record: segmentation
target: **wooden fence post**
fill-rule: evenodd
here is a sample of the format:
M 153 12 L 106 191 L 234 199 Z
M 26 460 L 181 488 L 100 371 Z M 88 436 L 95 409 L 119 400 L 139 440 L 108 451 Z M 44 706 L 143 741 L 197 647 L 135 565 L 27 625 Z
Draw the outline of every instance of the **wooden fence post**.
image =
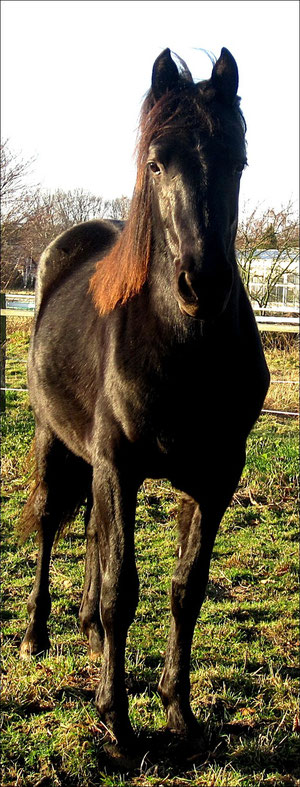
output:
M 0 402 L 0 412 L 5 414 L 6 404 L 5 379 L 6 353 L 6 315 L 1 313 L 0 322 L 1 344 L 1 352 L 0 375 L 0 389 L 1 387 L 0 395 L 1 393 Z M 5 310 L 6 303 L 6 299 L 5 292 L 1 292 L 0 299 L 1 297 L 0 303 L 1 309 Z

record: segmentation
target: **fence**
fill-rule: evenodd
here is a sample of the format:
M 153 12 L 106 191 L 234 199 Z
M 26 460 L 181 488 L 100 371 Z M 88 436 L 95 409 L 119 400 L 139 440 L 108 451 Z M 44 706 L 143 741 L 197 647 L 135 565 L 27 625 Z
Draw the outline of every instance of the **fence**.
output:
M 34 317 L 34 296 L 26 294 L 17 295 L 1 293 L 1 384 L 0 388 L 1 398 L 1 413 L 5 413 L 6 403 L 6 392 L 11 391 L 23 393 L 27 393 L 27 388 L 9 387 L 6 384 L 6 317 L 11 316 Z M 291 316 L 291 314 L 299 314 L 299 308 L 289 309 L 283 309 L 280 307 L 263 308 L 264 314 L 262 315 L 255 313 L 263 310 L 254 305 L 254 311 L 257 323 L 260 331 L 269 331 L 289 333 L 298 333 L 299 329 L 299 317 Z M 286 411 L 272 410 L 262 410 L 262 413 L 269 414 L 275 414 L 286 417 L 298 417 L 299 413 Z M 283 380 L 271 380 L 271 384 L 297 385 L 297 381 Z M 17 359 L 21 363 L 26 363 L 26 359 Z M 288 312 L 288 316 L 284 316 L 284 311 Z
M 299 307 L 290 308 L 290 307 L 276 305 L 267 307 L 257 307 L 256 305 L 252 304 L 253 309 L 259 329 L 262 331 L 275 331 L 280 330 L 280 332 L 298 333 L 299 329 Z

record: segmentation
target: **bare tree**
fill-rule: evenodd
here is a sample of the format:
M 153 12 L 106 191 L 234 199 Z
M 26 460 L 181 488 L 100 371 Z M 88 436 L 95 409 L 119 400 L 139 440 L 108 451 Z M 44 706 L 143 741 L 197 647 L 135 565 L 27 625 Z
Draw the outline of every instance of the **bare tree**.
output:
M 70 191 L 57 190 L 52 193 L 37 188 L 29 193 L 21 190 L 17 200 L 13 199 L 14 195 L 13 188 L 11 189 L 8 208 L 3 218 L 2 227 L 2 283 L 4 288 L 12 284 L 22 286 L 22 275 L 20 280 L 20 272 L 33 260 L 37 262 L 44 248 L 52 240 L 61 232 L 77 223 L 105 216 L 109 203 L 100 196 L 94 195 L 81 189 Z
M 26 256 L 38 260 L 44 248 L 52 240 L 61 232 L 74 225 L 95 218 L 115 218 L 122 219 L 126 218 L 130 202 L 127 197 L 117 198 L 111 201 L 104 200 L 101 196 L 94 195 L 90 192 L 78 188 L 72 191 L 57 190 L 51 194 L 51 192 L 37 190 L 34 196 L 34 208 L 24 224 L 22 232 L 23 249 Z
M 64 229 L 63 223 L 57 221 L 53 208 L 51 195 L 49 193 L 37 190 L 33 199 L 34 206 L 32 212 L 27 216 L 22 228 L 22 245 L 24 258 L 28 257 L 37 261 L 44 249 L 50 241 Z
M 0 153 L 1 177 L 1 285 L 6 288 L 15 278 L 20 256 L 22 252 L 22 230 L 24 223 L 33 210 L 33 194 L 36 187 L 29 185 L 28 178 L 32 171 L 35 159 L 24 160 L 20 155 L 15 153 L 10 149 L 8 140 L 1 143 Z
M 77 223 L 83 222 L 93 218 L 101 218 L 105 213 L 107 203 L 102 198 L 82 189 L 76 189 L 72 191 L 64 191 L 60 189 L 52 193 L 47 191 L 37 191 L 34 198 L 35 202 L 34 209 L 23 226 L 23 244 L 26 254 L 38 260 L 45 246 L 60 233 Z
M 78 223 L 87 221 L 94 218 L 102 218 L 106 215 L 109 205 L 108 201 L 104 201 L 101 196 L 97 196 L 88 191 L 78 188 L 71 191 L 56 190 L 53 194 L 51 201 L 53 211 L 57 224 L 60 224 L 66 228 Z
M 107 216 L 112 219 L 126 220 L 128 216 L 131 201 L 127 196 L 123 195 L 121 197 L 117 197 L 110 201 L 107 207 Z
M 9 141 L 6 140 L 0 144 L 0 163 L 1 169 L 0 192 L 2 210 L 6 216 L 10 210 L 15 210 L 15 206 L 18 201 L 23 198 L 24 194 L 28 192 L 28 187 L 25 182 L 32 169 L 35 159 L 24 160 L 20 155 L 13 153 L 9 147 Z
M 295 215 L 293 204 L 290 200 L 287 205 L 277 212 L 273 209 L 268 209 L 260 214 L 258 206 L 248 216 L 245 209 L 240 221 L 236 240 L 237 254 L 241 275 L 251 300 L 256 302 L 261 309 L 265 308 L 270 301 L 276 286 L 282 281 L 285 274 L 296 276 L 295 269 L 299 254 L 298 219 Z M 263 269 L 260 265 L 260 260 L 264 251 L 273 250 L 265 255 L 266 259 Z
M 123 195 L 110 201 L 79 188 L 66 191 L 58 189 L 52 193 L 26 184 L 35 159 L 25 161 L 19 156 L 11 152 L 7 140 L 1 146 L 1 191 L 2 213 L 1 242 L 2 264 L 2 288 L 14 285 L 22 286 L 25 271 L 37 262 L 45 246 L 60 233 L 75 224 L 97 218 L 127 219 L 130 204 L 130 200 Z

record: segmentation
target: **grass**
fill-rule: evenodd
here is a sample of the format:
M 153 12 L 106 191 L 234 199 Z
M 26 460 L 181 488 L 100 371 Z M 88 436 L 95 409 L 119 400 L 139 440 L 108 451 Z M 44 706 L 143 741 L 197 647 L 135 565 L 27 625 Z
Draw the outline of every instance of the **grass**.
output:
M 282 410 L 282 409 L 293 412 L 298 412 L 299 408 L 299 358 L 297 350 L 297 344 L 298 336 L 285 334 L 277 335 L 265 333 L 264 339 L 265 350 L 271 374 L 271 384 L 264 405 L 264 409 Z M 285 385 L 282 384 L 282 380 L 286 381 Z
M 102 663 L 88 660 L 86 644 L 78 626 L 78 609 L 82 592 L 85 549 L 81 517 L 77 518 L 55 549 L 51 566 L 52 613 L 50 619 L 51 650 L 42 661 L 20 662 L 18 651 L 27 623 L 26 598 L 32 586 L 37 548 L 33 538 L 20 548 L 14 529 L 29 488 L 29 468 L 25 463 L 35 427 L 26 394 L 8 393 L 7 412 L 3 422 L 2 474 L 2 585 L 3 589 L 2 700 L 2 787 L 101 787 L 160 787 L 236 787 L 300 785 L 299 750 L 299 714 L 297 708 L 298 647 L 298 571 L 297 490 L 298 446 L 296 421 L 262 415 L 249 439 L 247 462 L 240 485 L 222 521 L 213 554 L 206 598 L 195 630 L 191 670 L 191 701 L 194 712 L 203 723 L 207 749 L 204 756 L 182 762 L 162 732 L 165 720 L 156 687 L 162 667 L 169 622 L 169 590 L 177 543 L 176 524 L 177 494 L 166 481 L 146 481 L 140 492 L 136 520 L 136 549 L 140 583 L 140 600 L 135 620 L 129 631 L 127 654 L 127 680 L 131 721 L 144 745 L 145 756 L 135 771 L 111 765 L 103 750 L 103 732 L 94 705 L 94 694 Z M 267 355 L 273 378 L 296 379 L 297 354 L 294 345 L 277 347 L 267 346 Z M 8 320 L 8 352 L 21 360 L 26 357 L 29 319 Z M 15 388 L 24 386 L 24 364 L 14 364 Z M 290 408 L 286 387 L 281 387 L 280 409 Z

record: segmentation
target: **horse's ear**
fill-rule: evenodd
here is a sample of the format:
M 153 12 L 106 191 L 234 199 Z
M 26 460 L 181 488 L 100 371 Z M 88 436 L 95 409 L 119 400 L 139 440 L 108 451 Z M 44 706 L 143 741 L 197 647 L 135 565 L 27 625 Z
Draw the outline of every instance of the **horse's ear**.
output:
M 214 65 L 211 77 L 211 81 L 216 91 L 218 98 L 222 101 L 228 104 L 232 104 L 236 96 L 238 87 L 238 70 L 236 62 L 230 52 L 226 48 L 222 48 L 220 57 Z
M 174 61 L 172 60 L 169 47 L 158 56 L 154 63 L 152 73 L 152 89 L 155 100 L 157 101 L 168 91 L 177 86 L 179 75 L 178 69 Z

